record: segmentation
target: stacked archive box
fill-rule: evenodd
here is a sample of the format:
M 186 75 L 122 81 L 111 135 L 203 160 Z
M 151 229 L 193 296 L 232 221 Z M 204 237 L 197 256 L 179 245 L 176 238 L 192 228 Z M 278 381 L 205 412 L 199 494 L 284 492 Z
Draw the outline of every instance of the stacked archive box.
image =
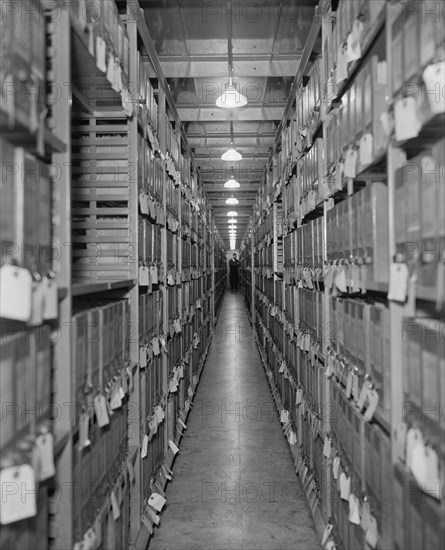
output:
M 89 0 L 75 4 L 33 2 L 8 6 L 0 19 L 2 79 L 0 110 L 1 140 L 1 335 L 2 403 L 9 407 L 1 438 L 0 483 L 22 479 L 29 494 L 3 499 L 0 509 L 0 538 L 2 548 L 118 547 L 145 546 L 156 524 L 149 498 L 155 492 L 162 495 L 205 359 L 215 318 L 225 287 L 224 247 L 212 224 L 211 209 L 181 130 L 168 89 L 155 92 L 139 48 L 148 32 L 134 2 L 129 5 L 107 0 Z M 67 84 L 56 102 L 44 85 Z M 169 118 L 160 115 L 170 108 Z
M 294 98 L 296 111 L 291 113 L 281 137 L 280 174 L 273 173 L 275 192 L 271 194 L 267 177 L 258 193 L 253 217 L 254 303 L 254 324 L 259 349 L 302 484 L 324 546 L 334 548 L 440 548 L 444 538 L 444 407 L 443 280 L 444 265 L 443 134 L 444 100 L 436 94 L 443 82 L 444 55 L 443 6 L 433 2 L 352 2 L 339 0 L 334 13 L 330 2 L 321 3 L 322 16 L 315 31 L 322 41 L 322 57 L 311 56 Z M 267 235 L 280 231 L 278 218 L 269 221 L 268 212 L 274 208 L 283 207 L 283 274 L 268 281 Z M 280 261 L 276 249 L 271 263 Z

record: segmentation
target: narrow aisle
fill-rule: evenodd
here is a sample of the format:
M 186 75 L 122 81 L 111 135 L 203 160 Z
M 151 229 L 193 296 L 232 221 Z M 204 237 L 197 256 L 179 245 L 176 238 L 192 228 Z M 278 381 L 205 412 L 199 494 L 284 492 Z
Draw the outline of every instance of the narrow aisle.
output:
M 149 550 L 248 550 L 252 549 L 285 550 L 317 550 L 320 546 L 311 515 L 294 469 L 291 453 L 282 431 L 241 296 L 227 291 L 193 406 L 188 419 L 186 432 L 174 465 L 174 476 L 166 491 L 167 503 L 160 525 L 150 543 Z

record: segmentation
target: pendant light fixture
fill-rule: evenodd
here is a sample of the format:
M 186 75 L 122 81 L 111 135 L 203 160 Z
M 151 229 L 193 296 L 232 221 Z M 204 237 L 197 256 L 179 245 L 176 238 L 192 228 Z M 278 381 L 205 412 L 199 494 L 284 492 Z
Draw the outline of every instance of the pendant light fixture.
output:
M 224 183 L 224 187 L 230 189 L 235 189 L 240 187 L 240 186 L 239 182 L 234 179 L 233 172 L 232 173 L 231 178 Z
M 231 205 L 235 205 L 239 204 L 239 200 L 232 196 L 226 200 L 226 204 Z
M 237 217 L 238 215 L 239 214 L 235 211 L 229 211 L 227 214 L 228 217 Z
M 235 224 L 237 223 L 237 219 L 236 218 L 232 218 L 228 220 L 228 223 Z
M 234 143 L 233 127 L 233 123 L 234 122 L 230 121 L 230 147 L 226 152 L 222 154 L 221 159 L 225 161 L 234 161 L 234 162 L 242 160 L 242 155 L 233 147 Z M 233 180 L 233 175 L 232 178 Z
M 232 15 L 231 0 L 227 1 L 227 14 L 229 15 L 227 18 L 228 48 L 229 83 L 222 94 L 216 99 L 216 106 L 222 108 L 230 109 L 242 107 L 246 105 L 247 101 L 246 97 L 239 92 L 233 85 L 233 71 L 234 73 L 233 64 L 232 39 Z

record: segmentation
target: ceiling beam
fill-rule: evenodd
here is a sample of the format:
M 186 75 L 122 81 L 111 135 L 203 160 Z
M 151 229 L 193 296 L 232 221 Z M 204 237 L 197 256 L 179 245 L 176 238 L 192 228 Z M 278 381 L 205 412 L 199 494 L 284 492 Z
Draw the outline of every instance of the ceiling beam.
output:
M 227 57 L 218 56 L 218 57 L 207 56 L 198 61 L 193 60 L 193 58 L 181 57 L 161 56 L 160 61 L 166 78 L 225 78 L 228 76 Z M 249 59 L 234 57 L 235 74 L 244 76 L 242 78 L 253 77 L 294 77 L 296 73 L 300 57 L 298 54 L 291 57 L 275 57 L 273 61 L 269 61 L 269 55 L 265 55 L 263 59 L 252 56 L 244 56 Z M 153 78 L 157 77 L 149 65 L 148 68 L 148 77 Z
M 234 138 L 235 140 L 254 137 L 258 134 L 257 128 L 254 132 L 240 132 L 234 131 Z M 214 139 L 228 139 L 228 132 L 210 132 L 206 134 L 207 140 Z M 196 139 L 202 138 L 202 133 L 189 132 L 187 135 L 189 141 Z M 275 131 L 271 132 L 261 132 L 261 137 L 275 139 L 276 133 Z
M 273 107 L 267 106 L 263 107 L 252 107 L 246 106 L 240 109 L 220 109 L 216 107 L 205 107 L 187 106 L 177 107 L 178 114 L 182 122 L 192 121 L 197 122 L 209 122 L 237 120 L 246 121 L 281 120 L 285 105 L 277 105 Z

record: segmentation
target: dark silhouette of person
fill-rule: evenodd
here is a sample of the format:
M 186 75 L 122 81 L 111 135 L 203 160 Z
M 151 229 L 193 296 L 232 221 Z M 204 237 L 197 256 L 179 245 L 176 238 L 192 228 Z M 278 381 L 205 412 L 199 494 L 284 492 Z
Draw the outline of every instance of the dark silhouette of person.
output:
M 231 258 L 229 262 L 230 272 L 230 284 L 231 290 L 237 290 L 238 286 L 239 278 L 239 272 L 238 274 L 240 263 L 237 257 L 236 253 L 234 253 L 232 259 Z

